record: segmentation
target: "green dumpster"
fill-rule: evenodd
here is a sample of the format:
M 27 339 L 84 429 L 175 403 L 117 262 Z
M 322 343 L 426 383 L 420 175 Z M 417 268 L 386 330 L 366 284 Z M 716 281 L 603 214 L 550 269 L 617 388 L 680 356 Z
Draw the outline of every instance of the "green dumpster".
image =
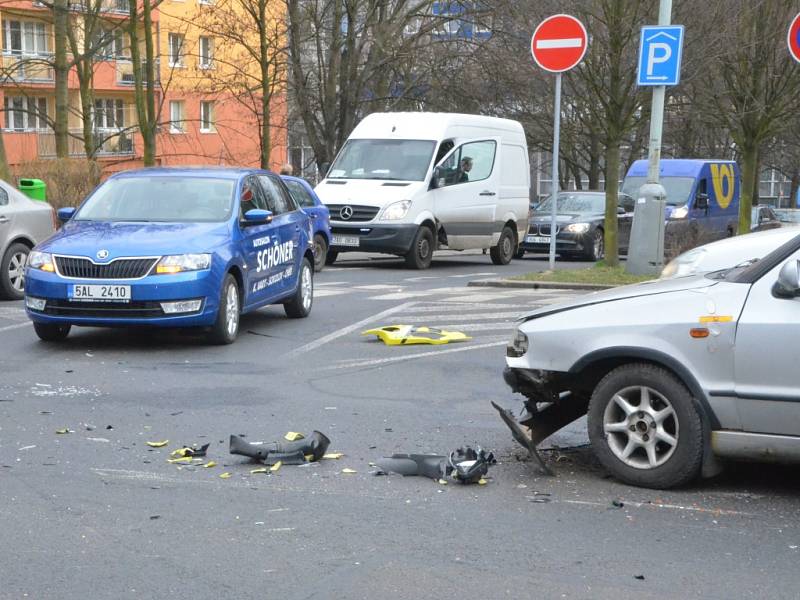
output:
M 41 179 L 19 179 L 19 189 L 25 194 L 32 199 L 42 201 L 46 201 L 46 185 Z

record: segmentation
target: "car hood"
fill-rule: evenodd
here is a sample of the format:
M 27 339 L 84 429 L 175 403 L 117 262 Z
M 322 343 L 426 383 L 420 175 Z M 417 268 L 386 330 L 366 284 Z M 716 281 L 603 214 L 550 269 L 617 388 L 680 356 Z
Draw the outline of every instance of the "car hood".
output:
M 169 223 L 78 221 L 68 221 L 57 233 L 36 249 L 52 253 L 95 258 L 99 250 L 108 250 L 108 260 L 123 256 L 156 256 L 187 253 L 207 252 L 225 241 L 229 236 L 229 223 Z
M 602 214 L 585 213 L 560 213 L 556 215 L 556 222 L 559 224 L 575 222 L 589 222 L 603 219 L 604 218 Z M 531 223 L 550 223 L 552 217 L 549 213 L 543 212 L 534 212 L 529 221 Z
M 634 298 L 681 291 L 706 289 L 717 284 L 715 280 L 709 279 L 702 275 L 694 275 L 696 276 L 665 280 L 654 280 L 592 293 L 578 297 L 571 301 L 543 307 L 530 312 L 521 317 L 519 321 L 524 322 L 550 315 L 582 307 Z
M 316 186 L 315 192 L 324 204 L 333 204 L 337 205 L 346 204 L 382 207 L 397 201 L 413 199 L 424 186 L 425 182 L 384 181 L 378 180 L 342 179 L 326 179 Z

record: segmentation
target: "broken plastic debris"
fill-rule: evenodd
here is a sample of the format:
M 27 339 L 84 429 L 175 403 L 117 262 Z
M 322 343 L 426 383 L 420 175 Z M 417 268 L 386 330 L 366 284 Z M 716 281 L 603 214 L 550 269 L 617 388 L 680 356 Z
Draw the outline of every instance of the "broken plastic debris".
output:
M 265 467 L 261 467 L 263 468 L 258 468 L 250 470 L 250 473 L 253 474 L 268 473 L 269 469 Z
M 217 463 L 213 461 L 210 461 L 202 466 L 205 468 L 211 468 L 215 466 L 216 466 Z
M 614 499 L 611 503 L 611 507 L 613 508 L 617 508 L 618 509 L 624 507 L 624 502 L 618 499 Z
M 160 448 L 166 446 L 169 442 L 169 440 L 165 440 L 163 441 L 159 441 L 155 442 L 147 441 L 146 444 L 147 445 L 154 448 Z
M 478 485 L 485 485 L 488 483 L 486 479 L 482 478 L 477 481 Z
M 62 428 L 55 431 L 56 434 L 68 434 L 72 432 L 70 429 L 65 427 L 66 428 Z
M 438 483 L 442 485 L 447 485 L 448 483 L 446 479 L 440 479 L 439 478 Z
M 446 344 L 452 342 L 467 341 L 473 339 L 460 331 L 448 331 L 431 327 L 406 325 L 392 325 L 372 329 L 362 332 L 362 335 L 375 335 L 388 346 L 400 345 L 427 344 L 437 345 Z
M 284 439 L 291 442 L 299 440 L 304 438 L 305 437 L 302 433 L 289 431 L 285 434 Z
M 639 575 L 634 575 L 634 578 L 638 580 L 645 580 L 645 576 L 641 574 Z
M 340 471 L 344 474 L 356 474 L 357 472 L 356 470 L 349 468 L 345 468 Z
M 246 456 L 260 461 L 266 464 L 274 464 L 279 461 L 285 464 L 303 464 L 308 460 L 307 456 L 311 456 L 311 461 L 319 460 L 325 453 L 330 443 L 329 439 L 319 431 L 314 431 L 311 436 L 292 442 L 283 441 L 266 443 L 262 442 L 247 442 L 241 436 L 231 435 L 229 445 L 231 454 Z
M 329 453 L 322 456 L 323 459 L 339 459 L 345 455 L 342 453 Z M 369 465 L 372 466 L 374 465 Z
M 202 457 L 206 456 L 207 450 L 210 444 L 208 443 L 198 447 L 196 444 L 191 446 L 183 446 L 183 447 L 172 451 L 170 455 L 174 457 Z
M 276 472 L 280 469 L 282 465 L 282 461 L 277 461 L 276 463 L 272 465 L 269 469 L 270 472 Z
M 382 470 L 393 472 L 406 476 L 412 476 L 416 475 L 428 477 L 438 481 L 450 477 L 462 483 L 477 483 L 488 471 L 488 467 L 496 462 L 492 453 L 488 453 L 480 448 L 465 447 L 457 449 L 448 456 L 417 454 L 397 454 L 380 459 L 377 463 Z
M 183 457 L 171 459 L 167 459 L 167 462 L 173 464 L 192 464 L 194 458 L 186 456 L 188 457 Z
M 231 477 L 232 476 L 230 472 L 225 472 L 221 474 L 220 473 L 219 477 L 225 479 L 227 479 Z

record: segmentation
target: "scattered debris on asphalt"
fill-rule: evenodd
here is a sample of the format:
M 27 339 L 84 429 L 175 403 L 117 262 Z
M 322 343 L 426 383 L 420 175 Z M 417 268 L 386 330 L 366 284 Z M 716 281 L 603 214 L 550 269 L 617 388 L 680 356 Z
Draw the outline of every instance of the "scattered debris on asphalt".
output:
M 340 471 L 344 474 L 356 474 L 357 472 L 356 470 L 349 468 L 345 468 Z
M 422 476 L 431 478 L 437 481 L 445 480 L 449 477 L 464 484 L 485 482 L 483 476 L 487 474 L 490 465 L 497 464 L 491 452 L 487 453 L 479 447 L 475 449 L 468 446 L 463 448 L 459 448 L 448 456 L 419 454 L 395 454 L 390 457 L 385 457 L 376 462 L 382 471 L 397 473 L 406 476 Z
M 454 331 L 448 331 L 431 327 L 421 327 L 409 325 L 391 325 L 372 329 L 362 332 L 362 335 L 375 335 L 387 345 L 393 346 L 398 345 L 414 345 L 419 344 L 440 345 L 452 342 L 467 341 L 473 339 L 462 332 Z
M 65 427 L 55 431 L 56 434 L 61 434 L 59 435 L 67 434 L 75 432 L 66 427 Z
M 210 468 L 215 467 L 217 463 L 214 461 L 209 461 L 209 462 L 203 465 L 201 465 L 205 468 Z
M 160 448 L 166 446 L 169 442 L 169 440 L 165 440 L 163 441 L 148 441 L 147 440 L 146 445 L 153 448 Z
M 194 444 L 191 446 L 184 446 L 171 452 L 169 456 L 176 457 L 205 457 L 210 444 L 207 443 L 201 446 Z
M 336 460 L 341 458 L 345 455 L 342 453 L 327 453 L 322 456 L 322 459 L 327 459 Z
M 635 575 L 634 578 L 638 580 L 645 580 L 645 576 L 641 574 L 637 575 Z
M 229 472 L 225 472 L 219 475 L 219 477 L 223 479 L 227 479 L 231 477 L 233 475 Z
M 272 466 L 278 462 L 289 465 L 295 465 L 318 461 L 324 456 L 330 443 L 330 439 L 320 432 L 315 430 L 310 437 L 287 442 L 282 441 L 274 442 L 246 442 L 242 436 L 230 435 L 229 450 L 231 454 L 245 456 Z
M 304 439 L 304 435 L 302 433 L 289 431 L 285 434 L 284 439 L 285 439 L 290 442 L 295 441 L 302 439 Z
M 624 502 L 618 499 L 614 499 L 611 503 L 611 508 L 619 509 L 624 507 L 625 506 Z

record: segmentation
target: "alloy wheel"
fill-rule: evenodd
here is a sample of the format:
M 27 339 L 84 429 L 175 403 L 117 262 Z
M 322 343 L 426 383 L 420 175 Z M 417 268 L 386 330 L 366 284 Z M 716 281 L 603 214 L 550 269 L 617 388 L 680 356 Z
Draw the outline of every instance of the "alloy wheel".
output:
M 304 264 L 301 277 L 301 292 L 303 308 L 307 311 L 310 309 L 313 297 L 313 281 L 310 267 Z
M 238 330 L 239 314 L 239 307 L 238 290 L 235 284 L 230 284 L 226 292 L 226 326 L 227 332 L 230 336 L 234 336 Z
M 16 252 L 11 257 L 9 263 L 9 269 L 8 274 L 11 285 L 16 291 L 20 293 L 24 291 L 24 276 L 28 255 L 23 252 Z

